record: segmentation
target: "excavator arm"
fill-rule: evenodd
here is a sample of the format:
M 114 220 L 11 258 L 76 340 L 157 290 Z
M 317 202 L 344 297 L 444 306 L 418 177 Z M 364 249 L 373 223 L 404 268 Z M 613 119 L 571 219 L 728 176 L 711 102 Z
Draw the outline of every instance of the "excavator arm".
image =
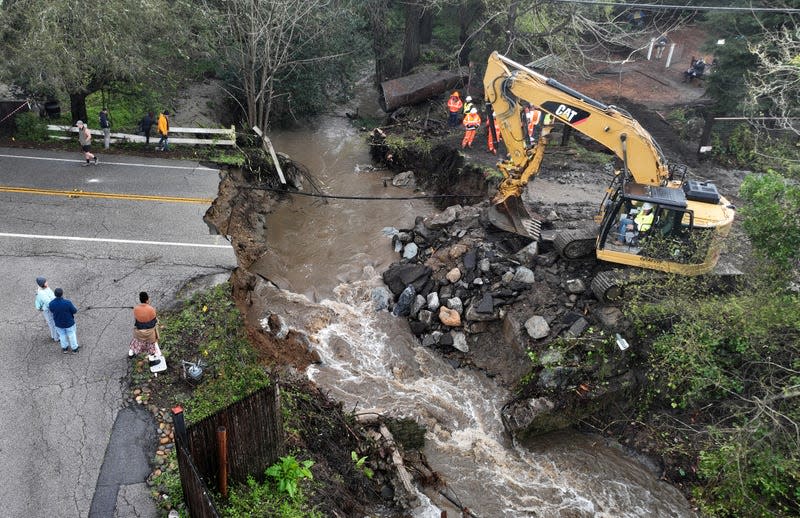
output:
M 649 185 L 665 185 L 670 175 L 662 153 L 648 132 L 632 117 L 620 109 L 592 99 L 554 80 L 494 52 L 489 58 L 484 79 L 485 96 L 495 112 L 510 158 L 498 166 L 504 178 L 493 201 L 497 204 L 519 196 L 526 183 L 538 173 L 546 143 L 545 132 L 532 149 L 527 147 L 522 119 L 526 102 L 549 114 L 607 148 L 621 160 L 626 173 L 637 183 Z

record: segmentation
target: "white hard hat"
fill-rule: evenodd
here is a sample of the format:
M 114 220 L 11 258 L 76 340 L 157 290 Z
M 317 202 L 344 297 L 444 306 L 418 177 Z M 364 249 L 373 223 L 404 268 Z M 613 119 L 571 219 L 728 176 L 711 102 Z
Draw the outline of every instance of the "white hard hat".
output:
M 477 108 L 475 108 L 473 107 L 470 111 L 470 113 L 475 114 L 477 113 Z
M 80 127 L 84 125 L 83 121 L 79 120 L 76 122 L 76 126 L 79 127 Z
M 647 202 L 643 204 L 642 209 L 645 210 L 651 210 L 653 209 L 653 205 L 651 203 Z
M 471 96 L 468 95 L 465 100 L 469 102 L 473 100 L 472 99 Z
M 495 117 L 496 117 L 496 112 L 492 112 L 492 116 Z

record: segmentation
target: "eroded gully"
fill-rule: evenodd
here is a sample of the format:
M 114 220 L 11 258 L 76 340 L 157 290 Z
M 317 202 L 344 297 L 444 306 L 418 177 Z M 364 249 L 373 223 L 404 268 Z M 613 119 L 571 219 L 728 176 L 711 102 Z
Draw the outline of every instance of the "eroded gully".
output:
M 435 208 L 423 201 L 371 201 L 331 200 L 327 203 L 304 196 L 281 202 L 268 217 L 268 252 L 250 268 L 293 294 L 286 297 L 287 304 L 302 304 L 312 311 L 315 306 L 334 317 L 322 327 L 304 331 L 313 336 L 322 363 L 309 368 L 307 374 L 330 395 L 358 412 L 378 412 L 396 417 L 411 417 L 427 428 L 425 453 L 432 467 L 444 477 L 450 494 L 481 518 L 537 516 L 550 517 L 692 516 L 691 508 L 677 489 L 659 480 L 654 470 L 597 437 L 566 430 L 541 438 L 529 449 L 513 444 L 503 430 L 499 409 L 513 396 L 480 372 L 452 367 L 434 351 L 421 346 L 409 330 L 405 319 L 372 310 L 371 289 L 382 284 L 380 273 L 399 257 L 392 250 L 390 239 L 382 234 L 382 227 L 410 228 L 416 216 L 430 214 Z M 327 193 L 354 196 L 408 196 L 412 192 L 384 185 L 383 178 L 391 175 L 361 170 L 370 162 L 365 138 L 344 117 L 322 116 L 318 128 L 270 134 L 277 149 L 308 167 Z M 457 517 L 457 509 L 435 491 L 427 491 L 413 516 L 438 518 L 442 509 Z

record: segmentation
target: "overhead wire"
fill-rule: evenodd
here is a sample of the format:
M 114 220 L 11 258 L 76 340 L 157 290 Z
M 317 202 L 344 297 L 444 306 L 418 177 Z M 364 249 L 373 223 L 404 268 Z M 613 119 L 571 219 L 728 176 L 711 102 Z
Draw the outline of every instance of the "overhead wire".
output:
M 309 193 L 298 191 L 288 191 L 285 189 L 262 186 L 249 186 L 245 189 L 256 190 L 261 190 L 286 194 L 327 199 L 360 200 L 370 201 L 389 200 L 418 200 L 448 198 L 485 198 L 484 194 L 447 194 L 433 195 L 411 196 L 393 197 L 337 195 Z

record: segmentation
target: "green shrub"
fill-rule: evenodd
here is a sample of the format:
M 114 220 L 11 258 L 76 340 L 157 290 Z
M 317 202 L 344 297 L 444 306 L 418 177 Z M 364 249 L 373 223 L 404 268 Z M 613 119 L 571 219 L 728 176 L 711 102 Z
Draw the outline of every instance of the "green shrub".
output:
M 776 449 L 770 443 L 771 435 L 760 429 L 751 433 L 733 436 L 714 431 L 715 438 L 721 442 L 718 447 L 701 452 L 698 473 L 706 484 L 696 488 L 693 493 L 704 513 L 710 516 L 741 516 L 754 517 L 797 516 L 800 511 L 800 460 L 796 455 L 786 456 L 786 444 Z
M 15 137 L 17 140 L 37 142 L 48 140 L 47 121 L 36 114 L 31 112 L 18 114 L 15 119 L 16 130 Z
M 266 470 L 266 474 L 275 480 L 278 484 L 278 491 L 287 493 L 293 500 L 299 491 L 299 483 L 304 479 L 314 479 L 310 469 L 314 462 L 310 460 L 299 462 L 292 456 L 280 457 L 280 462 L 275 464 Z
M 746 177 L 740 189 L 740 195 L 749 203 L 739 210 L 742 217 L 742 225 L 758 252 L 784 267 L 790 266 L 800 260 L 800 222 L 797 217 L 800 212 L 800 188 L 795 184 L 787 182 L 783 177 L 772 170 L 763 175 L 753 175 Z

